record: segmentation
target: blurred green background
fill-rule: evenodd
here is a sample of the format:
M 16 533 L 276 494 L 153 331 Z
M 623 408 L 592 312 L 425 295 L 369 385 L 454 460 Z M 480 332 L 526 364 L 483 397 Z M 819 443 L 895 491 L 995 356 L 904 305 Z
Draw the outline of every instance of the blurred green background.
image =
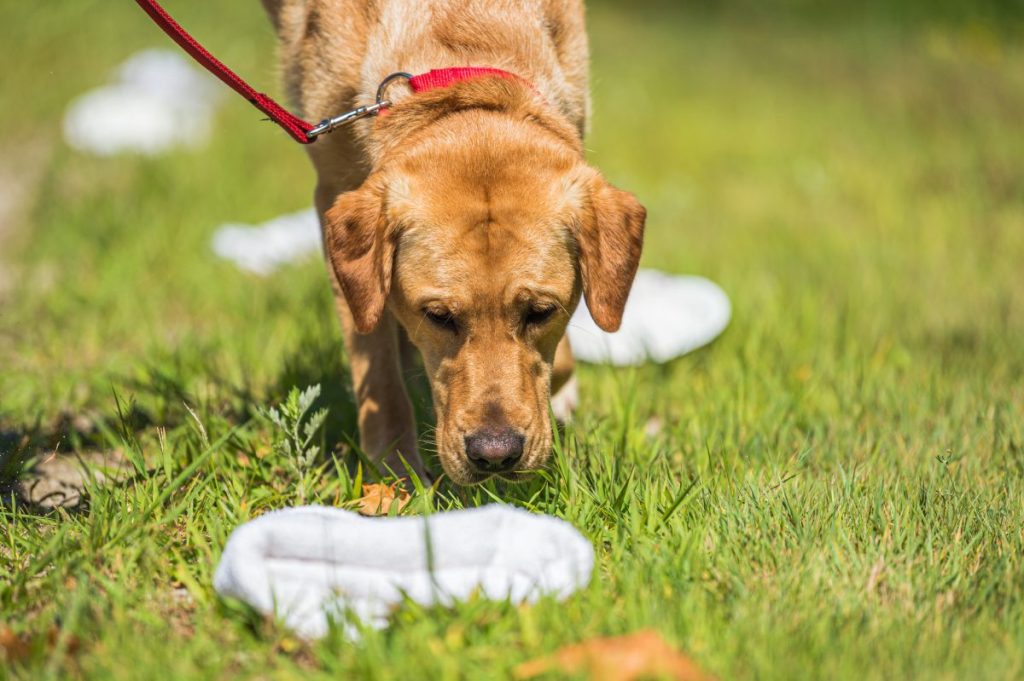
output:
M 1024 672 L 1024 502 L 1024 1 L 717 2 L 594 2 L 589 9 L 594 107 L 588 156 L 614 183 L 637 193 L 650 212 L 643 266 L 708 276 L 734 300 L 734 324 L 715 345 L 674 363 L 628 371 L 583 366 L 577 469 L 591 456 L 601 472 L 592 486 L 581 476 L 531 507 L 531 491 L 492 490 L 503 499 L 569 518 L 599 544 L 599 583 L 570 607 L 544 607 L 520 632 L 479 604 L 450 615 L 408 613 L 397 633 L 372 638 L 356 655 L 343 645 L 309 650 L 242 626 L 227 626 L 208 585 L 210 566 L 229 527 L 259 510 L 296 502 L 276 468 L 253 474 L 250 440 L 233 441 L 205 478 L 184 530 L 178 517 L 153 520 L 132 550 L 93 539 L 133 519 L 131 489 L 75 516 L 11 516 L 0 549 L 0 615 L 26 635 L 42 635 L 56 616 L 88 611 L 80 660 L 49 662 L 42 642 L 26 670 L 114 678 L 255 675 L 283 678 L 345 672 L 365 678 L 396 678 L 421 663 L 431 678 L 478 678 L 587 635 L 657 627 L 721 678 L 1019 678 Z M 0 444 L 10 478 L 49 454 L 136 447 L 146 462 L 161 451 L 168 478 L 194 457 L 198 440 L 182 403 L 190 404 L 212 433 L 246 425 L 253 442 L 273 438 L 254 413 L 294 387 L 320 383 L 332 416 L 326 446 L 340 447 L 354 432 L 340 340 L 322 264 L 314 259 L 259 279 L 213 257 L 209 238 L 221 222 L 257 223 L 310 205 L 314 176 L 301 149 L 232 94 L 226 93 L 209 146 L 154 157 L 95 158 L 69 150 L 59 136 L 63 112 L 70 99 L 106 82 L 117 65 L 140 48 L 172 45 L 131 2 L 50 0 L 0 5 L 0 42 L 6 58 L 0 102 Z M 261 88 L 276 93 L 273 35 L 258 3 L 168 1 L 176 17 L 221 58 Z M 163 581 L 171 574 L 196 600 L 190 611 L 167 605 Z M 106 593 L 89 611 L 65 580 L 71 574 Z M 693 500 L 668 512 L 678 481 L 699 480 Z M 36 575 L 26 571 L 38 554 L 54 558 Z M 449 505 L 486 502 L 452 492 Z M 444 629 L 464 628 L 470 651 Z
M 738 325 L 755 325 L 765 312 L 778 313 L 809 351 L 826 314 L 856 325 L 841 332 L 864 342 L 887 333 L 916 344 L 974 344 L 980 352 L 1000 352 L 999 342 L 978 338 L 980 310 L 992 311 L 979 326 L 1014 323 L 1021 290 L 1013 284 L 1021 238 L 1022 91 L 1020 2 L 819 3 L 771 2 L 596 4 L 590 10 L 594 112 L 589 156 L 613 181 L 639 194 L 651 213 L 644 266 L 711 276 L 735 297 Z M 257 281 L 212 258 L 208 242 L 215 225 L 231 221 L 256 223 L 308 205 L 313 175 L 302 151 L 228 92 L 210 147 L 153 158 L 98 159 L 72 153 L 59 140 L 61 116 L 69 99 L 107 81 L 115 66 L 143 46 L 173 47 L 133 4 L 77 1 L 34 6 L 10 3 L 0 11 L 2 42 L 15 57 L 0 94 L 5 175 L 18 178 L 17 205 L 4 230 L 5 291 L 0 346 L 4 363 L 0 418 L 20 422 L 107 401 L 111 377 L 137 374 L 140 366 L 168 359 L 197 367 L 176 373 L 187 382 L 204 380 L 212 371 L 237 385 L 279 387 L 280 364 L 314 337 L 335 336 L 318 263 Z M 251 10 L 214 3 L 178 3 L 177 17 L 224 59 L 265 90 L 277 93 L 272 32 L 258 6 Z

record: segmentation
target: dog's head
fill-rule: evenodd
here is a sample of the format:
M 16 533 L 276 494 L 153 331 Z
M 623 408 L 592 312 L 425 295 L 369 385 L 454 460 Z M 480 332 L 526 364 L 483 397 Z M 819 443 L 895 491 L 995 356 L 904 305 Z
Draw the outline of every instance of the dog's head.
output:
M 387 306 L 422 354 L 433 393 L 437 416 L 436 447 L 445 470 L 454 481 L 468 485 L 498 473 L 510 478 L 544 464 L 552 445 L 548 412 L 551 370 L 554 353 L 582 293 L 596 322 L 608 332 L 617 329 L 640 257 L 645 211 L 632 195 L 613 187 L 584 162 L 573 134 L 555 121 L 516 118 L 503 111 L 473 108 L 430 121 L 394 159 L 372 174 L 359 189 L 340 196 L 325 218 L 328 255 L 360 333 L 374 329 Z M 398 125 L 397 111 L 385 120 L 388 126 Z

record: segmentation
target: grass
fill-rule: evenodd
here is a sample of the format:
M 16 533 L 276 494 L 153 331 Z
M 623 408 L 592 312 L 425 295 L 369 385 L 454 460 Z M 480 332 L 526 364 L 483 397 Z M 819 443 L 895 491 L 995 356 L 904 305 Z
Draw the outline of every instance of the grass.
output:
M 627 371 L 582 367 L 582 408 L 544 477 L 521 487 L 449 488 L 418 494 L 410 510 L 464 508 L 498 499 L 568 519 L 595 543 L 599 560 L 591 587 L 566 603 L 521 608 L 478 600 L 447 610 L 400 609 L 389 628 L 353 645 L 336 635 L 310 646 L 213 593 L 210 578 L 231 528 L 263 511 L 309 500 L 336 505 L 359 494 L 351 476 L 353 409 L 343 381 L 344 358 L 321 263 L 314 261 L 256 280 L 213 258 L 208 245 L 212 228 L 224 221 L 259 221 L 309 204 L 313 177 L 299 149 L 237 101 L 224 106 L 209 147 L 155 158 L 94 159 L 71 152 L 53 135 L 68 98 L 96 84 L 132 50 L 166 43 L 131 4 L 75 1 L 0 8 L 0 40 L 20 56 L 0 92 L 0 158 L 11 164 L 29 146 L 41 160 L 27 216 L 0 248 L 14 287 L 0 295 L 0 451 L 7 460 L 116 448 L 134 464 L 122 484 L 90 484 L 83 509 L 42 514 L 11 504 L 0 511 L 0 616 L 31 648 L 21 663 L 0 666 L 0 678 L 502 678 L 519 662 L 587 637 L 653 627 L 722 679 L 1020 678 L 1024 673 L 1024 230 L 1024 47 L 1019 21 L 854 19 L 660 9 L 639 13 L 600 4 L 591 10 L 595 111 L 590 157 L 614 182 L 637 192 L 650 211 L 645 266 L 707 275 L 722 284 L 735 301 L 735 322 L 714 346 L 670 364 Z M 266 89 L 273 84 L 272 35 L 259 11 L 218 3 L 178 3 L 182 22 Z M 320 384 L 328 419 L 318 443 L 344 457 L 304 468 L 281 454 L 286 435 L 263 411 L 297 388 Z

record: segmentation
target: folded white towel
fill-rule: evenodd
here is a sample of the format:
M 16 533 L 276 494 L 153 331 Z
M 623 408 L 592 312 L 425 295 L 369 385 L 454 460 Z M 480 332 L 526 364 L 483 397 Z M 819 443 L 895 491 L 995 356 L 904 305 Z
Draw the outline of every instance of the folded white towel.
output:
M 593 320 L 585 305 L 581 303 L 569 324 L 568 333 L 574 356 L 581 361 L 625 366 L 638 365 L 650 360 L 666 362 L 706 345 L 722 333 L 730 321 L 731 309 L 729 298 L 722 289 L 709 280 L 695 276 L 676 276 L 653 270 L 639 270 L 627 301 L 620 330 L 610 334 L 601 330 Z
M 274 511 L 238 527 L 230 536 L 213 579 L 217 593 L 245 601 L 263 614 L 277 614 L 289 628 L 305 638 L 317 638 L 327 633 L 329 620 L 351 613 L 370 626 L 385 627 L 391 610 L 406 597 L 424 606 L 452 604 L 477 592 L 488 598 L 530 603 L 545 595 L 563 599 L 589 582 L 594 560 L 593 547 L 569 522 L 499 504 L 480 508 L 400 518 L 369 518 L 341 509 L 311 506 Z M 354 628 L 346 626 L 346 632 L 354 637 Z

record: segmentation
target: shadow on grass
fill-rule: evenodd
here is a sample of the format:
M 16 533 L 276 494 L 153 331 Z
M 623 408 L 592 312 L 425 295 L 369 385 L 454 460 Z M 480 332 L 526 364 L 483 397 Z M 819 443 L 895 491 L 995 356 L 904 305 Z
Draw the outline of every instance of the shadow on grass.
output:
M 352 474 L 361 459 L 367 469 L 369 465 L 358 449 L 357 410 L 344 350 L 335 333 L 321 325 L 311 325 L 279 361 L 279 371 L 269 381 L 259 384 L 228 376 L 210 357 L 215 355 L 189 345 L 150 359 L 130 375 L 112 375 L 108 384 L 115 386 L 102 412 L 63 413 L 49 421 L 0 424 L 0 493 L 6 505 L 15 500 L 23 511 L 47 513 L 53 509 L 36 504 L 22 493 L 21 481 L 32 481 L 45 475 L 36 464 L 57 454 L 64 458 L 84 451 L 115 453 L 128 448 L 141 453 L 152 448 L 139 442 L 198 425 L 193 420 L 213 428 L 241 426 L 261 417 L 261 411 L 285 399 L 291 389 L 319 385 L 322 391 L 314 407 L 329 410 L 323 436 L 324 451 L 339 457 Z M 407 380 L 418 421 L 422 453 L 432 470 L 440 473 L 440 467 L 433 461 L 433 410 L 429 388 L 417 353 Z M 202 384 L 201 396 L 193 386 Z
M 153 424 L 150 413 L 119 401 L 117 415 L 102 417 L 62 412 L 50 423 L 38 421 L 0 429 L 0 504 L 9 508 L 15 506 L 21 511 L 33 515 L 42 515 L 56 512 L 58 508 L 77 513 L 88 510 L 87 496 L 81 487 L 65 478 L 77 478 L 69 472 L 81 467 L 77 481 L 95 480 L 96 473 L 82 458 L 81 453 L 88 452 L 90 459 L 105 453 L 105 458 L 125 463 L 116 440 L 128 435 L 135 438 Z M 64 465 L 52 466 L 55 457 Z M 27 479 L 32 480 L 28 485 L 18 484 Z M 54 478 L 51 469 L 56 469 L 59 474 Z M 40 492 L 35 488 L 40 484 L 44 491 Z M 64 503 L 72 498 L 74 503 Z
M 44 456 L 63 455 L 86 450 L 99 451 L 114 449 L 112 434 L 141 433 L 153 424 L 151 414 L 135 405 L 119 402 L 118 414 L 111 416 L 100 416 L 79 414 L 63 411 L 50 421 L 46 422 L 41 419 L 21 424 L 0 424 L 0 493 L 5 503 L 10 500 L 12 494 L 29 509 L 36 504 L 18 494 L 17 483 L 23 476 L 32 471 L 34 464 Z
M 292 388 L 302 389 L 314 385 L 320 385 L 321 391 L 315 408 L 326 408 L 329 413 L 324 429 L 325 441 L 329 452 L 340 446 L 358 441 L 357 412 L 348 366 L 344 361 L 342 349 L 333 339 L 306 338 L 283 363 L 280 371 L 267 391 L 275 397 L 275 401 L 283 400 Z
M 301 388 L 319 384 L 322 392 L 315 406 L 330 410 L 324 433 L 327 451 L 336 453 L 358 449 L 359 444 L 358 421 L 358 408 L 352 389 L 351 376 L 342 345 L 331 337 L 322 334 L 315 336 L 307 336 L 295 352 L 287 358 L 271 389 L 272 394 L 282 397 L 294 387 Z M 421 454 L 428 467 L 436 473 L 441 469 L 432 461 L 434 448 L 433 432 L 435 424 L 433 405 L 429 387 L 418 351 L 413 350 L 408 362 L 410 368 L 404 378 L 416 416 Z M 360 455 L 347 456 L 344 462 L 353 473 Z

